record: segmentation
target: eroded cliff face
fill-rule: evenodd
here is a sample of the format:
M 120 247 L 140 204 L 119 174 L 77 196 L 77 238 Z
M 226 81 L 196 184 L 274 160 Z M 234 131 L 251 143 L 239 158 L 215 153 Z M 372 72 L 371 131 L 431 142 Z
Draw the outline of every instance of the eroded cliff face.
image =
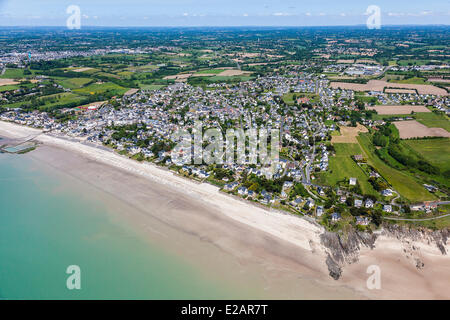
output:
M 351 264 L 357 262 L 359 258 L 359 253 L 362 245 L 363 246 L 373 249 L 377 236 L 378 235 L 357 231 L 353 229 L 344 235 L 332 232 L 325 232 L 320 235 L 321 244 L 324 246 L 327 253 L 326 263 L 331 276 L 336 280 L 339 279 L 343 271 L 343 267 L 347 264 Z
M 385 225 L 383 227 L 382 234 L 388 236 L 395 238 L 402 242 L 402 243 L 407 242 L 421 241 L 430 245 L 436 245 L 443 255 L 446 255 L 448 251 L 447 242 L 450 236 L 450 229 L 446 229 L 434 231 L 424 228 L 419 228 L 403 227 L 396 225 Z
M 343 271 L 346 265 L 358 262 L 361 248 L 366 247 L 371 249 L 375 248 L 377 239 L 379 235 L 387 236 L 397 239 L 401 244 L 405 256 L 412 259 L 419 270 L 425 266 L 420 257 L 420 250 L 415 243 L 421 242 L 431 246 L 435 245 L 443 255 L 446 255 L 448 250 L 448 240 L 450 237 L 450 229 L 445 229 L 437 231 L 433 231 L 423 228 L 411 228 L 395 225 L 385 224 L 379 234 L 363 232 L 352 229 L 348 232 L 344 234 L 340 234 L 327 231 L 320 235 L 320 240 L 327 254 L 326 264 L 327 264 L 330 276 L 336 280 L 340 278 Z

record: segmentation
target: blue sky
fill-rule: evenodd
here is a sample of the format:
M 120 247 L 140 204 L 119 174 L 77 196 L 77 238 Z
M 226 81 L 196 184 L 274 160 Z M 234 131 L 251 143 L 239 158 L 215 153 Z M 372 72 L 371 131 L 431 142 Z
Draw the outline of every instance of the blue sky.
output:
M 189 0 L 36 0 L 0 0 L 0 26 L 7 26 L 64 26 L 68 17 L 65 9 L 70 5 L 79 5 L 82 15 L 82 26 L 268 26 L 316 26 L 365 24 L 367 17 L 364 13 L 369 5 L 376 5 L 381 8 L 381 24 L 448 24 L 450 20 L 450 0 L 429 1 L 405 0 L 372 0 L 368 1 L 313 0 Z

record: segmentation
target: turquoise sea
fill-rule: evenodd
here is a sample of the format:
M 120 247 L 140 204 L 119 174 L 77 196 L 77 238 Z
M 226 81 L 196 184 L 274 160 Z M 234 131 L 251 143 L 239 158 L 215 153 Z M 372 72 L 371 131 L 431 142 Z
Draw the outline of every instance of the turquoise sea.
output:
M 83 192 L 83 187 L 77 184 L 64 174 L 52 171 L 46 166 L 28 155 L 14 155 L 2 153 L 0 157 L 0 299 L 198 299 L 231 298 L 233 290 L 203 277 L 201 271 L 148 240 L 119 218 L 111 218 L 106 205 L 101 203 L 94 194 Z M 65 271 L 69 265 L 78 265 L 81 270 L 81 290 L 68 290 L 65 282 L 69 276 Z

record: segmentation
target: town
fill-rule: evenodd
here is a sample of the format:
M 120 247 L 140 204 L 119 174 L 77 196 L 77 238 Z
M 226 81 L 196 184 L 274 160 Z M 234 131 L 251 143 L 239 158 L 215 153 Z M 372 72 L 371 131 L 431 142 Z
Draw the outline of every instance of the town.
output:
M 186 49 L 182 43 L 175 45 L 173 40 L 155 47 L 148 44 L 131 50 L 118 47 L 103 48 L 101 43 L 82 53 L 68 49 L 40 53 L 32 48 L 20 48 L 0 54 L 2 73 L 0 97 L 0 120 L 42 129 L 46 134 L 109 150 L 141 162 L 146 161 L 168 169 L 175 174 L 220 187 L 223 192 L 252 202 L 257 205 L 313 218 L 330 230 L 340 230 L 351 224 L 361 230 L 374 230 L 384 222 L 430 218 L 432 228 L 434 217 L 448 213 L 450 195 L 449 140 L 450 97 L 448 93 L 448 59 L 432 59 L 449 53 L 447 45 L 424 52 L 429 62 L 401 61 L 412 44 L 402 38 L 395 41 L 399 52 L 390 52 L 387 48 L 371 46 L 373 39 L 364 40 L 358 35 L 350 41 L 336 37 L 323 39 L 320 45 L 307 53 L 303 50 L 292 52 L 288 40 L 278 50 L 266 49 L 260 39 L 243 39 L 249 49 L 243 52 L 241 43 L 235 43 L 226 49 L 216 49 L 220 40 L 211 40 L 207 49 Z M 174 134 L 181 129 L 195 136 L 195 121 L 200 121 L 204 129 L 210 128 L 242 130 L 256 129 L 277 130 L 280 137 L 279 156 L 273 164 L 255 163 L 248 159 L 210 164 L 191 161 L 194 150 L 190 147 L 178 150 L 179 156 L 175 161 L 172 152 L 181 139 Z M 249 140 L 236 153 L 248 155 L 252 146 Z M 214 142 L 210 137 L 201 141 L 203 147 Z M 267 31 L 265 42 L 275 41 Z M 390 37 L 388 31 L 379 37 Z

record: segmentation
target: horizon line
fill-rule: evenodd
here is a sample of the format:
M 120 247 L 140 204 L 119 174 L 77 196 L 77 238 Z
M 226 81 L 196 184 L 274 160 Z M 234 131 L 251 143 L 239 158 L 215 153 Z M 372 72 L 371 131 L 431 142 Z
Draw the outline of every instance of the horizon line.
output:
M 85 27 L 100 28 L 233 28 L 246 27 L 269 28 L 289 28 L 312 27 L 357 27 L 366 26 L 366 24 L 362 24 L 344 25 L 289 25 L 285 26 L 281 25 L 217 25 L 201 25 L 183 26 L 179 25 L 167 26 L 157 26 L 159 25 L 151 26 L 134 25 L 122 26 L 100 25 L 85 25 L 80 29 L 73 29 L 76 30 L 81 30 Z M 65 25 L 0 25 L 0 28 L 42 28 L 40 27 L 49 28 L 67 28 L 67 26 Z M 440 24 L 389 24 L 381 25 L 381 29 L 384 27 L 407 27 L 416 26 L 420 27 L 443 26 L 450 26 L 450 24 L 438 23 Z

